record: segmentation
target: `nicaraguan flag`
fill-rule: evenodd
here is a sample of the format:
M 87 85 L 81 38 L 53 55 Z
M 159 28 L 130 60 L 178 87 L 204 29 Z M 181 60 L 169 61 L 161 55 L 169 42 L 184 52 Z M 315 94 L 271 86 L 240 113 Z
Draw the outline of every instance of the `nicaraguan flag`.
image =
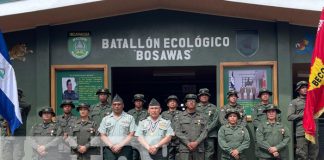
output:
M 8 122 L 10 129 L 12 135 L 14 132 L 22 123 L 21 115 L 19 107 L 18 98 L 16 79 L 14 70 L 12 66 L 11 65 L 10 59 L 6 45 L 3 36 L 2 32 L 0 32 L 0 113 Z

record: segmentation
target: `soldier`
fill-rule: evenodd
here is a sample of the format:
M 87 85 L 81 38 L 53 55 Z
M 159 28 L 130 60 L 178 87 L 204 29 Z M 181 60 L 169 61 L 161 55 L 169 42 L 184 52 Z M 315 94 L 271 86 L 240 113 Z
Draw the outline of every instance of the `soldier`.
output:
M 55 160 L 60 159 L 57 157 L 58 153 L 58 146 L 57 146 L 61 139 L 62 134 L 63 134 L 62 130 L 59 125 L 55 122 L 52 121 L 52 119 L 55 115 L 55 114 L 52 108 L 48 107 L 45 107 L 40 110 L 38 114 L 42 119 L 44 121 L 40 123 L 33 126 L 31 130 L 31 136 L 29 141 L 31 144 L 31 148 L 32 146 L 34 154 L 33 157 L 34 159 L 45 160 Z
M 135 122 L 133 116 L 130 115 L 123 111 L 124 105 L 123 101 L 117 94 L 114 98 L 112 103 L 112 107 L 113 113 L 105 117 L 102 121 L 98 130 L 101 136 L 101 140 L 104 142 L 107 147 L 104 148 L 104 160 L 116 160 L 121 157 L 129 159 L 132 159 L 133 155 L 131 146 L 127 146 L 134 134 L 135 130 Z
M 135 94 L 133 100 L 134 106 L 135 107 L 127 112 L 127 113 L 133 116 L 135 121 L 136 127 L 139 123 L 139 121 L 145 119 L 148 115 L 147 110 L 143 108 L 144 103 L 146 102 L 143 94 Z M 140 160 L 140 158 L 139 151 L 134 147 L 133 148 L 133 160 Z M 132 139 L 133 146 L 138 146 L 139 146 L 138 141 L 137 142 L 135 138 Z
M 228 104 L 224 105 L 222 108 L 220 112 L 219 118 L 221 125 L 223 125 L 227 124 L 227 121 L 225 117 L 227 109 L 236 109 L 241 115 L 242 119 L 240 119 L 238 124 L 241 125 L 246 126 L 246 115 L 245 115 L 243 106 L 237 103 L 238 95 L 238 93 L 234 90 L 229 90 L 227 93 Z
M 161 115 L 163 119 L 170 120 L 171 122 L 171 126 L 173 130 L 175 129 L 175 125 L 174 125 L 176 120 L 181 112 L 182 111 L 178 111 L 177 109 L 179 101 L 178 97 L 175 95 L 169 95 L 166 101 L 168 108 L 168 110 L 163 112 L 162 113 Z M 179 140 L 175 137 L 177 136 L 172 136 L 171 142 L 169 143 L 168 148 L 168 159 L 171 160 L 175 160 L 175 157 L 177 153 L 179 144 Z
M 27 117 L 31 108 L 31 105 L 22 99 L 24 96 L 22 89 L 18 89 L 18 96 L 19 106 L 21 114 L 23 124 L 18 128 L 15 131 L 13 135 L 8 135 L 9 131 L 10 132 L 6 122 L 4 122 L 5 126 L 5 136 L 7 136 L 3 142 L 4 142 L 3 148 L 2 154 L 3 152 L 3 159 L 7 159 L 20 160 L 24 157 L 25 153 L 24 152 L 24 144 L 26 133 L 26 127 Z
M 132 109 L 128 111 L 128 114 L 132 115 L 134 117 L 136 125 L 138 125 L 139 121 L 145 119 L 147 116 L 148 118 L 148 113 L 146 109 L 143 108 L 143 106 L 145 102 L 144 95 L 142 94 L 135 94 L 133 100 L 134 106 L 136 106 Z
M 225 160 L 236 160 L 241 159 L 239 160 L 247 159 L 245 154 L 244 153 L 245 150 L 249 148 L 250 143 L 250 139 L 248 131 L 245 126 L 239 125 L 238 124 L 238 119 L 240 119 L 240 113 L 234 109 L 229 109 L 226 114 L 225 116 L 226 120 L 227 118 L 228 124 L 221 126 L 221 127 L 218 132 L 219 140 L 219 145 L 222 150 L 221 158 Z
M 184 100 L 187 107 L 187 109 L 183 112 L 179 114 L 179 117 L 175 124 L 175 133 L 177 137 L 180 141 L 179 152 L 176 156 L 176 160 L 203 160 L 204 158 L 204 140 L 207 136 L 207 118 L 201 113 L 196 111 L 196 104 L 197 96 L 194 94 L 187 94 Z
M 214 155 L 215 151 L 217 154 L 217 145 L 215 148 L 215 142 L 217 142 L 217 126 L 219 122 L 218 118 L 219 114 L 219 111 L 215 105 L 209 102 L 210 95 L 209 90 L 210 89 L 204 88 L 203 88 L 199 90 L 199 95 L 198 93 L 199 101 L 200 101 L 197 106 L 197 111 L 201 112 L 201 113 L 205 114 L 206 117 L 208 117 L 208 128 L 207 126 L 208 131 L 208 135 L 205 141 L 205 160 L 215 160 Z
M 74 153 L 77 154 L 77 159 L 80 160 L 90 160 L 90 156 L 92 160 L 93 159 L 95 158 L 90 155 L 98 154 L 99 153 L 98 148 L 91 146 L 91 142 L 93 137 L 99 135 L 97 131 L 98 126 L 95 122 L 90 120 L 89 118 L 90 106 L 86 103 L 80 103 L 76 109 L 80 114 L 80 118 L 73 122 L 73 124 L 69 131 L 69 138 L 65 141 L 68 141 Z
M 260 160 L 271 159 L 288 159 L 287 153 L 288 149 L 287 146 L 290 139 L 289 132 L 288 128 L 281 123 L 277 121 L 277 114 L 281 113 L 281 112 L 277 107 L 272 104 L 268 104 L 264 110 L 263 112 L 266 113 L 267 117 L 267 121 L 264 121 L 260 123 L 256 131 L 256 135 L 257 141 L 259 148 L 259 153 L 258 157 Z
M 144 120 L 140 121 L 139 125 L 135 134 L 138 138 L 138 140 L 145 149 L 149 152 L 149 157 L 151 158 L 146 157 L 144 159 L 142 155 L 142 159 L 148 160 L 146 159 L 161 160 L 168 160 L 166 151 L 164 156 L 162 153 L 162 147 L 164 147 L 171 141 L 171 137 L 174 136 L 174 132 L 171 126 L 171 122 L 172 121 L 163 119 L 160 115 L 161 111 L 161 107 L 158 101 L 157 101 L 153 98 L 150 102 L 148 109 L 149 114 L 150 116 Z
M 71 100 L 65 100 L 61 103 L 60 108 L 62 108 L 64 113 L 56 118 L 57 122 L 60 126 L 63 131 L 64 137 L 66 138 L 68 134 L 70 128 L 77 118 L 72 114 L 72 109 L 76 108 L 75 107 L 75 106 Z M 62 158 L 60 159 L 70 159 L 70 148 L 69 146 L 64 144 L 65 143 L 60 143 L 59 146 L 59 151 L 61 155 Z
M 287 113 L 289 121 L 293 121 L 296 132 L 295 136 L 296 140 L 296 155 L 298 160 L 306 160 L 310 159 L 311 160 L 316 160 L 318 155 L 318 140 L 316 137 L 316 144 L 313 144 L 305 138 L 305 134 L 303 126 L 303 122 L 304 110 L 307 92 L 308 83 L 305 81 L 301 81 L 297 83 L 296 90 L 299 94 L 299 97 L 298 97 L 291 102 L 288 107 L 288 113 Z
M 108 102 L 108 98 L 111 94 L 107 88 L 101 88 L 103 89 L 99 89 L 96 93 L 97 96 L 98 94 L 99 101 L 100 102 L 93 106 L 92 107 L 90 110 L 90 118 L 91 120 L 96 122 L 96 124 L 100 124 L 103 118 L 111 113 L 111 107 Z

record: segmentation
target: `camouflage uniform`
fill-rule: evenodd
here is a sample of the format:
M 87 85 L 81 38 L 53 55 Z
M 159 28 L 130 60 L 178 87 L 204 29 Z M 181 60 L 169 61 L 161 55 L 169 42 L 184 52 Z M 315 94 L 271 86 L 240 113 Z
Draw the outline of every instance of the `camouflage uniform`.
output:
M 112 111 L 111 107 L 108 102 L 102 103 L 100 102 L 95 105 L 92 106 L 90 110 L 90 119 L 95 122 L 97 123 L 95 124 L 100 124 L 103 118 L 111 113 L 112 113 Z M 103 89 L 99 89 L 96 93 L 96 95 L 105 94 L 108 96 L 110 95 L 110 93 L 108 89 L 104 88 Z
M 189 113 L 187 110 L 179 114 L 179 119 L 176 121 L 175 126 L 175 133 L 177 137 L 180 141 L 179 152 L 176 157 L 176 160 L 203 160 L 204 158 L 204 154 L 205 150 L 204 145 L 204 141 L 207 136 L 208 133 L 207 128 L 207 118 L 202 113 L 195 111 L 197 112 Z M 197 147 L 194 151 L 190 151 L 188 147 L 186 146 L 191 142 L 198 142 L 199 145 Z M 187 94 L 185 98 L 185 102 L 189 99 L 197 99 L 196 95 L 192 94 Z
M 46 123 L 42 122 L 33 126 L 31 130 L 31 137 L 29 137 L 29 141 L 31 146 L 33 150 L 33 159 L 44 160 L 55 160 L 59 159 L 58 156 L 59 155 L 58 150 L 58 144 L 62 142 L 61 136 L 63 135 L 62 129 L 60 127 L 57 123 L 50 121 L 52 122 Z M 44 112 L 48 112 L 52 113 L 53 117 L 55 114 L 52 108 L 46 107 L 47 108 L 43 108 L 39 113 L 40 118 Z M 39 146 L 44 144 L 46 153 L 45 155 L 40 155 L 37 151 L 38 146 Z
M 293 121 L 295 130 L 296 130 L 295 136 L 296 140 L 296 155 L 298 160 L 306 160 L 310 159 L 311 160 L 315 160 L 317 159 L 319 147 L 318 146 L 318 138 L 316 135 L 316 144 L 313 144 L 305 138 L 305 134 L 303 126 L 303 120 L 306 97 L 302 97 L 300 96 L 295 99 L 289 104 L 288 109 L 288 113 L 287 113 L 289 121 Z M 306 86 L 307 88 L 308 83 L 304 81 L 302 81 L 297 83 L 297 86 L 296 91 L 298 91 L 302 86 Z
M 240 106 L 242 105 L 236 103 L 235 105 L 230 105 L 229 103 L 227 104 L 222 107 L 221 108 L 219 115 L 219 120 L 221 124 L 222 125 L 226 125 L 228 123 L 226 118 L 225 117 L 226 114 L 228 110 L 233 110 L 233 109 L 238 111 L 240 113 L 241 117 L 240 121 L 237 123 L 240 125 L 246 126 L 247 122 L 246 121 L 246 117 L 243 106 Z M 235 95 L 237 97 L 238 97 L 237 92 L 233 90 L 230 90 L 227 94 L 227 98 L 228 100 L 230 96 Z
M 250 139 L 248 130 L 243 126 L 239 125 L 232 125 L 228 123 L 228 124 L 221 126 L 221 127 L 218 132 L 219 139 L 218 141 L 219 145 L 222 150 L 221 159 L 226 160 L 235 160 L 235 159 L 231 154 L 232 150 L 237 149 L 239 153 L 239 159 L 246 159 L 246 155 L 245 155 L 244 151 L 249 148 L 250 143 Z M 238 119 L 240 118 L 240 113 L 235 110 L 229 110 L 226 115 L 226 119 L 230 114 L 234 113 L 236 114 Z
M 217 144 L 217 131 L 218 133 L 217 127 L 219 123 L 219 111 L 215 105 L 211 103 L 209 103 L 205 105 L 201 102 L 197 104 L 197 111 L 202 113 L 203 114 L 207 117 L 208 117 L 208 122 L 207 126 L 208 131 L 208 135 L 205 141 L 205 160 L 216 160 L 214 159 L 218 157 L 215 154 L 215 151 L 217 154 L 217 145 L 215 148 L 215 141 Z M 203 95 L 206 95 L 210 97 L 209 89 L 205 88 L 203 88 L 199 90 L 198 98 L 199 97 Z
M 271 123 L 268 121 L 263 121 L 265 122 L 261 122 L 256 131 L 256 135 L 257 141 L 259 148 L 259 153 L 258 158 L 263 159 L 276 159 L 273 154 L 269 153 L 268 149 L 271 147 L 276 147 L 278 151 L 279 155 L 278 159 L 279 158 L 283 160 L 288 158 L 287 154 L 288 152 L 288 143 L 290 140 L 290 135 L 289 137 L 290 132 L 286 126 L 285 126 L 281 123 L 277 121 L 275 123 Z M 281 112 L 277 107 L 271 104 L 269 104 L 264 111 L 265 113 L 269 110 L 276 110 L 277 114 Z

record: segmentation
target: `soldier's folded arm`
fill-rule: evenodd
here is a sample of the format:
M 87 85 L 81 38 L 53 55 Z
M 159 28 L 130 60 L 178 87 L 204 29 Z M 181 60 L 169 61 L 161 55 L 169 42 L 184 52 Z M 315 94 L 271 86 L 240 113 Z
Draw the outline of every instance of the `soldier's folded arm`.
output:
M 288 117 L 289 122 L 290 121 L 293 121 L 302 119 L 303 115 L 304 114 L 300 114 L 296 113 L 296 105 L 295 105 L 291 103 L 292 104 L 289 104 L 287 113 Z
M 218 143 L 220 147 L 220 148 L 229 154 L 231 153 L 232 149 L 233 148 L 229 147 L 225 140 L 225 131 L 223 127 L 221 127 L 218 132 L 218 140 L 219 138 Z
M 244 131 L 243 129 L 244 133 L 244 139 L 242 143 L 237 149 L 239 152 L 240 153 L 244 152 L 242 151 L 249 148 L 250 142 L 250 138 L 248 130 L 244 127 Z
M 266 150 L 267 150 L 271 147 L 269 143 L 265 140 L 263 133 L 263 129 L 262 124 L 260 124 L 256 131 L 256 133 L 257 145 L 258 143 L 260 147 Z
M 278 151 L 282 150 L 283 148 L 287 146 L 290 139 L 290 137 L 289 133 L 290 133 L 287 127 L 284 127 L 284 131 L 282 132 L 284 132 L 283 136 L 283 140 L 277 145 L 274 147 L 276 147 Z

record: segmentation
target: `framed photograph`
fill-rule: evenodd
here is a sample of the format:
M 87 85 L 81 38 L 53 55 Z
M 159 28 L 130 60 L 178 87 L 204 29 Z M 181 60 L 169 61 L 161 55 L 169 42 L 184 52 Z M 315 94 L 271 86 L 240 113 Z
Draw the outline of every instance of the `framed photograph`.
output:
M 85 102 L 91 105 L 97 103 L 98 99 L 95 93 L 99 89 L 104 87 L 108 88 L 108 72 L 107 65 L 52 65 L 51 70 L 51 105 L 58 115 L 62 113 L 62 109 L 59 106 L 63 100 L 72 100 L 76 106 L 81 102 Z
M 271 102 L 276 105 L 278 104 L 277 87 L 277 62 L 273 61 L 258 61 L 254 62 L 224 62 L 220 64 L 220 105 L 222 106 L 227 103 L 226 93 L 231 89 L 237 90 L 239 98 L 237 102 L 244 107 L 245 111 L 249 118 L 252 113 L 252 107 L 261 101 L 257 96 L 260 89 L 263 88 L 267 88 L 273 92 L 273 96 L 269 98 Z

